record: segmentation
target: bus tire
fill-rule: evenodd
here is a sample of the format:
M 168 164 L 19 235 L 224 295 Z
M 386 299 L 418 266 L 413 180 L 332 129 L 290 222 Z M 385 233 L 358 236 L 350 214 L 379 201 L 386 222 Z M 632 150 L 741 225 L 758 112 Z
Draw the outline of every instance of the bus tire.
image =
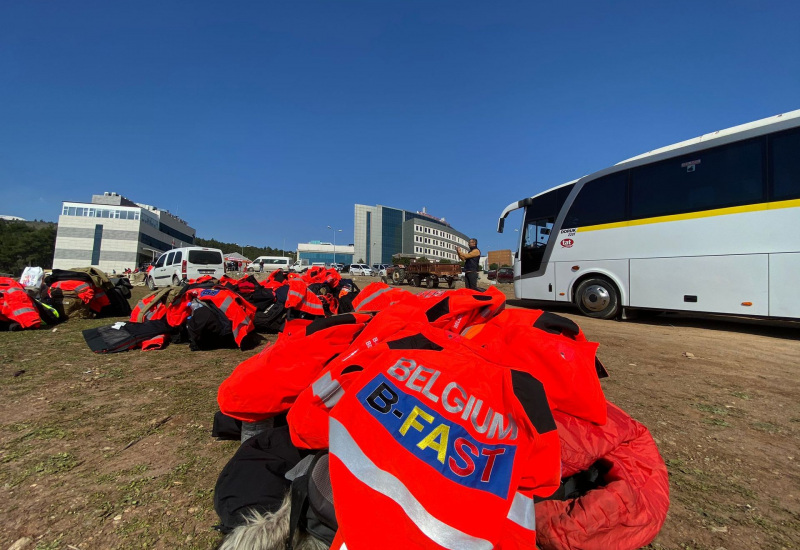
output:
M 575 296 L 576 305 L 583 314 L 591 318 L 606 319 L 611 319 L 616 317 L 620 310 L 620 298 L 616 286 L 608 280 L 604 278 L 595 277 L 583 281 L 577 288 Z

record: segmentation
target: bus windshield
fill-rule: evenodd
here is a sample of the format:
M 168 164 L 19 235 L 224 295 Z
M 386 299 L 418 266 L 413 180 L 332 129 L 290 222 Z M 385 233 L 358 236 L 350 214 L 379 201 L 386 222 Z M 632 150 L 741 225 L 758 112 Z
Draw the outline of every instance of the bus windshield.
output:
M 574 185 L 568 185 L 560 187 L 533 199 L 532 204 L 526 208 L 521 247 L 521 273 L 524 274 L 537 272 L 541 267 L 547 245 L 549 241 L 557 216 Z

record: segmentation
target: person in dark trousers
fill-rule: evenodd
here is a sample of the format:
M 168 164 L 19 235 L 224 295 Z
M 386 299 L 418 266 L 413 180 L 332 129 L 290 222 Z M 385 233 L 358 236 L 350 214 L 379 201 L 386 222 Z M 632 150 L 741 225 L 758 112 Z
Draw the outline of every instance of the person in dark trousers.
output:
M 464 267 L 465 277 L 465 285 L 467 289 L 479 290 L 477 285 L 480 251 L 477 247 L 477 239 L 472 238 L 468 242 L 469 250 L 464 252 L 464 249 L 458 248 L 456 250 L 460 259 L 465 261 Z

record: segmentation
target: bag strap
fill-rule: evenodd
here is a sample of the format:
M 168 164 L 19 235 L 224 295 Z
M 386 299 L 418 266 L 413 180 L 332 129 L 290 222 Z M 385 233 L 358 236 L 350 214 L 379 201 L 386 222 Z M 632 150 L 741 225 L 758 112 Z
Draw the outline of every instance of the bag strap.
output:
M 608 471 L 608 467 L 603 465 L 598 461 L 585 470 L 563 479 L 558 489 L 550 497 L 535 497 L 533 502 L 538 502 L 548 500 L 568 500 L 576 498 L 585 494 L 591 490 L 604 485 L 603 475 Z

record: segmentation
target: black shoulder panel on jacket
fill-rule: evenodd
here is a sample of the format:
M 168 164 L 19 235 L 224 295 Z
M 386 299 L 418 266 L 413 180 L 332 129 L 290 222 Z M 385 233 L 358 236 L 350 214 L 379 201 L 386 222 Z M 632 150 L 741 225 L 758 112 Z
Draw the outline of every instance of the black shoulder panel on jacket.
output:
M 512 382 L 514 393 L 521 403 L 529 419 L 538 432 L 542 434 L 552 431 L 556 429 L 556 425 L 551 412 L 542 383 L 530 374 L 522 371 L 511 370 Z
M 306 335 L 309 335 L 321 330 L 334 326 L 348 324 L 354 324 L 356 321 L 355 316 L 351 314 L 343 314 L 329 317 L 316 319 L 309 324 L 306 329 Z
M 396 350 L 400 349 L 423 350 L 428 350 L 441 351 L 443 348 L 426 337 L 422 334 L 418 334 L 387 342 L 387 346 L 391 349 Z
M 535 322 L 533 327 L 550 333 L 563 335 L 574 339 L 580 330 L 577 324 L 571 320 L 561 316 L 548 312 L 544 312 Z
M 449 312 L 449 297 L 446 297 L 440 301 L 426 311 L 426 316 L 429 322 L 433 322 Z

